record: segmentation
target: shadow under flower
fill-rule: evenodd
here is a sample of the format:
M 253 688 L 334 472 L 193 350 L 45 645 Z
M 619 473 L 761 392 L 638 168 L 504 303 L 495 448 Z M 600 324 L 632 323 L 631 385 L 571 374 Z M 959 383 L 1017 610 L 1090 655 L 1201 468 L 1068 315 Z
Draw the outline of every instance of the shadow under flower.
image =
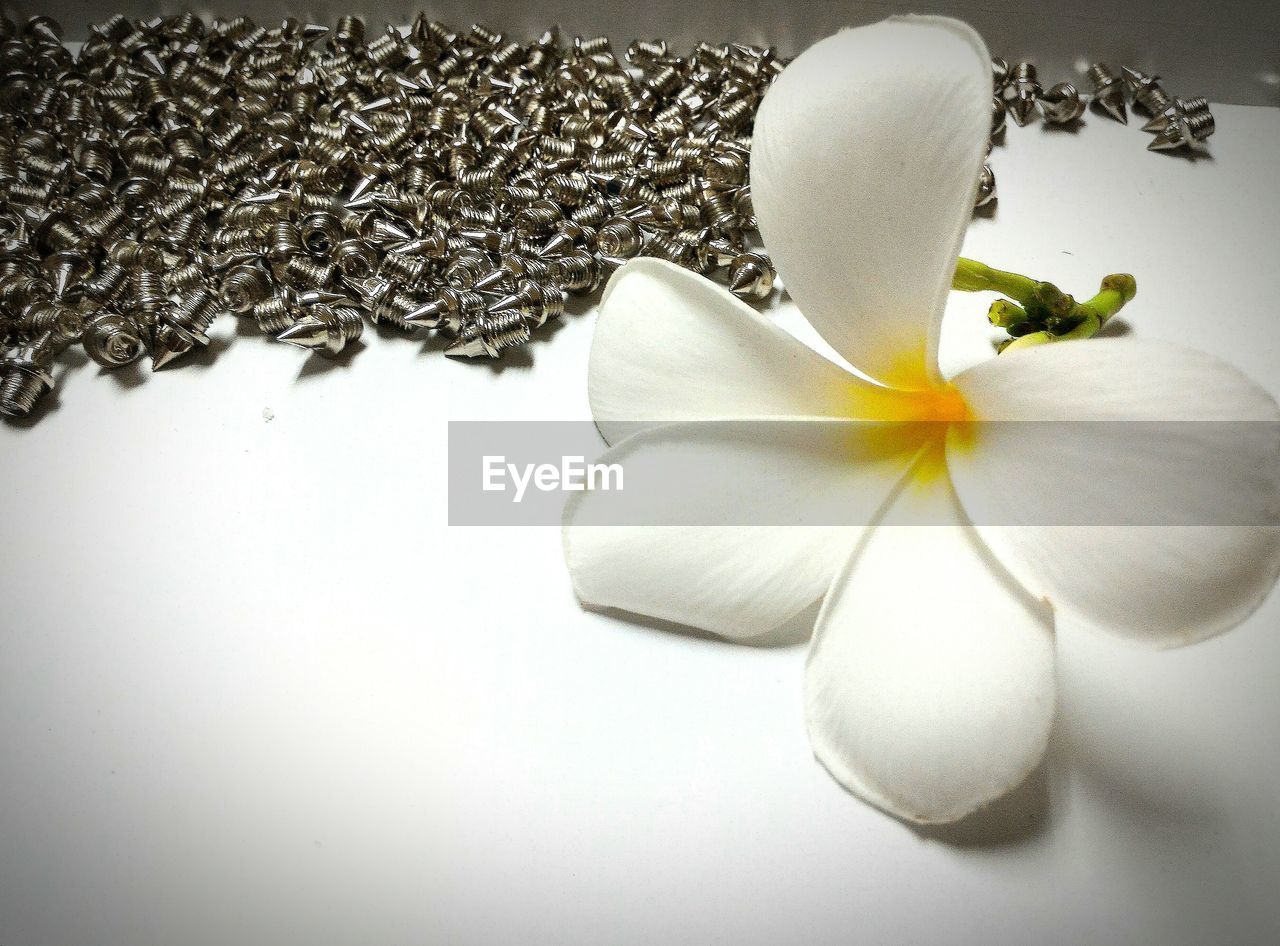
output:
M 1048 754 L 1019 787 L 985 807 L 956 822 L 939 825 L 909 825 L 923 839 L 941 842 L 957 848 L 1001 848 L 1026 844 L 1047 834 L 1054 816 L 1050 778 L 1051 760 Z
M 1062 821 L 1068 807 L 1104 808 L 1107 819 L 1160 839 L 1163 845 L 1195 847 L 1220 829 L 1221 813 L 1190 787 L 1152 781 L 1138 772 L 1132 761 L 1094 744 L 1087 725 L 1082 726 L 1069 687 L 1060 691 L 1060 706 L 1043 760 L 1016 789 L 959 821 L 938 825 L 902 824 L 924 842 L 937 842 L 960 851 L 998 853 L 1043 842 Z M 754 638 L 732 641 L 690 626 L 640 615 L 617 608 L 585 608 L 625 625 L 722 646 L 765 648 L 798 647 L 808 642 L 822 603 L 816 601 L 779 628 Z M 877 812 L 876 817 L 894 817 Z
M 945 825 L 909 825 L 918 836 L 957 848 L 998 850 L 1029 844 L 1047 836 L 1063 818 L 1068 806 L 1101 810 L 1106 820 L 1146 838 L 1158 838 L 1162 846 L 1173 850 L 1198 849 L 1222 830 L 1222 813 L 1197 786 L 1197 780 L 1159 780 L 1128 757 L 1105 748 L 1080 720 L 1070 692 L 1062 692 L 1059 710 L 1044 760 L 1017 789 L 960 821 Z
M 1131 336 L 1133 332 L 1131 324 L 1122 318 L 1117 317 L 1113 317 L 1099 331 L 1097 337 L 1102 338 L 1115 338 Z
M 777 648 L 800 646 L 809 640 L 821 605 L 821 601 L 816 601 L 784 624 L 764 634 L 738 640 L 730 640 L 695 627 L 610 607 L 598 607 L 582 604 L 584 610 L 601 615 L 624 624 L 681 637 L 724 645 L 763 648 Z

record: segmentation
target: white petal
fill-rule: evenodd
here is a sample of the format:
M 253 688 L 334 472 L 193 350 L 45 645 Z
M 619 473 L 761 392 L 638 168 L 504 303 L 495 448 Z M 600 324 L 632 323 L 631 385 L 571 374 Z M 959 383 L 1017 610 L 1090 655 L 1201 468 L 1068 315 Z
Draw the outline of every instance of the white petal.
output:
M 593 416 L 607 440 L 612 443 L 650 422 L 789 416 L 878 417 L 884 413 L 880 406 L 895 394 L 868 383 L 823 358 L 717 284 L 663 260 L 644 258 L 628 262 L 613 276 L 604 295 L 589 362 L 588 390 Z
M 905 820 L 930 823 L 955 821 L 1016 787 L 1036 767 L 1046 747 L 1055 705 L 1053 622 L 1049 608 L 1033 600 L 994 560 L 964 518 L 945 475 L 926 482 L 912 481 L 895 500 L 883 524 L 869 531 L 836 578 L 817 621 L 806 670 L 806 711 L 814 754 L 840 783 L 863 799 Z M 924 517 L 938 525 L 900 525 Z
M 989 546 L 1028 588 L 1095 624 L 1130 637 L 1166 646 L 1193 642 L 1230 629 L 1250 614 L 1274 585 L 1280 569 L 1280 412 L 1270 396 L 1243 375 L 1207 354 L 1147 340 L 1121 339 L 1065 343 L 1006 354 L 962 374 L 954 381 L 979 423 L 956 429 L 949 440 L 948 465 L 965 509 Z
M 817 600 L 827 588 L 838 566 L 919 449 L 919 432 L 913 429 L 883 436 L 840 422 L 709 422 L 665 425 L 638 433 L 609 450 L 601 461 L 623 466 L 625 489 L 575 493 L 565 507 L 565 555 L 577 594 L 585 605 L 620 609 L 701 628 L 729 638 L 748 638 L 771 631 Z
M 990 124 L 991 75 L 988 54 L 982 41 L 966 24 L 943 18 L 907 17 L 838 33 L 812 46 L 792 62 L 766 93 L 755 122 L 751 169 L 752 196 L 760 231 L 786 288 L 801 311 L 830 344 L 854 366 L 890 386 L 922 388 L 937 380 L 936 357 L 941 317 L 972 203 Z
M 1280 410 L 1267 392 L 1236 369 L 1209 354 L 1162 341 L 1137 338 L 1098 338 L 1017 350 L 982 363 L 953 379 L 979 420 L 1276 421 Z

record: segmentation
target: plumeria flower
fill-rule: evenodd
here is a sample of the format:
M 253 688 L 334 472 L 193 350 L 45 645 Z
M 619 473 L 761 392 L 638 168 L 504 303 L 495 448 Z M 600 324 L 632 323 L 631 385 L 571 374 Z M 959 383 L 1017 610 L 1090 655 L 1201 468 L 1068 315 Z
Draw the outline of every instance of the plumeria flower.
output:
M 565 511 L 565 555 L 582 603 L 656 617 L 741 641 L 774 630 L 821 601 L 805 669 L 804 696 L 810 740 L 817 758 L 845 788 L 888 813 L 918 823 L 955 821 L 1017 786 L 1044 754 L 1055 708 L 1055 613 L 1157 646 L 1192 642 L 1230 629 L 1261 603 L 1280 571 L 1278 406 L 1264 390 L 1209 355 L 1135 338 L 1071 340 L 1008 351 L 947 380 L 936 363 L 940 323 L 971 207 L 988 132 L 991 83 L 987 50 L 969 27 L 943 18 L 906 18 L 841 32 L 800 55 L 774 83 L 758 111 L 750 180 L 760 231 L 793 302 L 827 343 L 862 374 L 847 372 L 702 277 L 652 258 L 630 261 L 615 274 L 605 294 L 590 358 L 588 398 L 610 448 L 605 458 L 628 469 L 696 468 L 672 504 L 700 513 L 707 525 L 597 525 L 619 494 L 591 491 L 574 495 Z M 1065 496 L 1092 518 L 1083 524 L 1037 517 Z M 1134 525 L 1127 506 L 1140 493 L 1158 518 Z M 818 501 L 852 511 L 830 526 L 811 512 Z M 761 525 L 732 525 L 744 505 L 759 513 Z M 1257 421 L 1246 430 L 1208 421 Z

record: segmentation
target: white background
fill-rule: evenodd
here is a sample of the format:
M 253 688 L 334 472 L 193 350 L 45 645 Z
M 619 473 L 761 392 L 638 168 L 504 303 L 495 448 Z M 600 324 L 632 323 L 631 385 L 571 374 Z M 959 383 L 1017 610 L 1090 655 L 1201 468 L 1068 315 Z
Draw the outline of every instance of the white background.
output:
M 207 364 L 133 375 L 64 370 L 44 417 L 26 429 L 0 425 L 0 942 L 8 946 L 224 946 L 228 944 L 965 942 L 1126 943 L 1274 942 L 1280 935 L 1280 739 L 1280 595 L 1228 636 L 1178 652 L 1139 651 L 1060 620 L 1060 717 L 1048 763 L 1014 798 L 955 828 L 917 832 L 848 797 L 811 758 L 801 717 L 801 643 L 751 648 L 581 611 L 572 594 L 555 529 L 448 529 L 444 450 L 447 419 L 587 418 L 584 374 L 595 314 L 586 312 L 499 366 L 453 363 L 422 342 L 376 336 L 344 366 L 236 330 L 227 316 Z M 965 253 L 1088 294 L 1108 271 L 1133 271 L 1141 290 L 1123 317 L 1137 335 L 1179 340 L 1229 359 L 1280 396 L 1277 248 L 1280 243 L 1280 111 L 1222 106 L 1211 160 L 1147 154 L 1145 134 L 1092 116 L 1078 133 L 1013 128 L 995 155 L 1000 210 L 972 225 Z M 946 325 L 945 360 L 951 370 L 990 355 L 984 298 L 954 294 Z

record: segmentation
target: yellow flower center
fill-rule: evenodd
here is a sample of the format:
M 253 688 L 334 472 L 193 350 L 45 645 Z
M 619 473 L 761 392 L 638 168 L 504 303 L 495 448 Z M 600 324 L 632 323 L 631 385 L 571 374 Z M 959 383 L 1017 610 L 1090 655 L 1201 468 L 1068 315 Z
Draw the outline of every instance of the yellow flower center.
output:
M 969 408 L 960 391 L 952 385 L 948 383 L 928 390 L 910 392 L 902 395 L 905 401 L 903 409 L 907 416 L 903 419 L 951 424 L 964 422 L 971 419 Z
M 919 390 L 905 391 L 869 386 L 858 382 L 847 389 L 845 415 L 851 419 L 888 422 L 934 422 L 942 424 L 961 423 L 971 419 L 971 413 L 960 391 L 949 383 Z
M 910 488 L 927 488 L 947 476 L 946 445 L 948 431 L 956 425 L 963 432 L 971 429 L 972 414 L 961 392 L 950 383 L 919 390 L 905 391 L 882 388 L 872 388 L 859 384 L 849 389 L 847 416 L 851 419 L 876 423 L 879 429 L 874 435 L 885 450 L 910 456 L 918 456 L 911 480 Z M 965 435 L 958 442 L 967 446 L 971 437 Z

